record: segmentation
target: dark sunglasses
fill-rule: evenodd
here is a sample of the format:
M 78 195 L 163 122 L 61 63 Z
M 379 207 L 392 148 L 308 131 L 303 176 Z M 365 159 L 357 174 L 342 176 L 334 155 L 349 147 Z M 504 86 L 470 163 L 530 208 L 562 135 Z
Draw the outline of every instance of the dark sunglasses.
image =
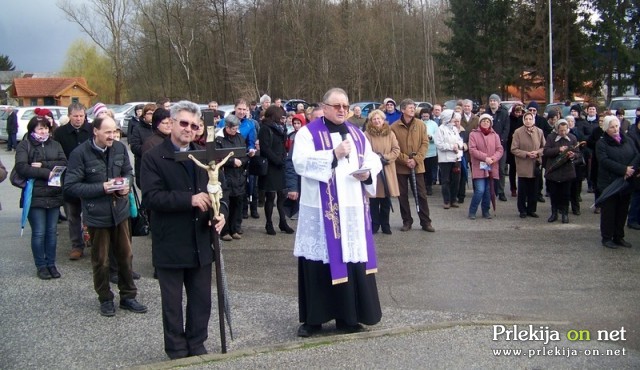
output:
M 189 122 L 187 121 L 182 120 L 178 121 L 178 122 L 181 128 L 187 128 L 189 125 L 192 131 L 197 131 L 201 128 L 200 127 L 198 124 Z

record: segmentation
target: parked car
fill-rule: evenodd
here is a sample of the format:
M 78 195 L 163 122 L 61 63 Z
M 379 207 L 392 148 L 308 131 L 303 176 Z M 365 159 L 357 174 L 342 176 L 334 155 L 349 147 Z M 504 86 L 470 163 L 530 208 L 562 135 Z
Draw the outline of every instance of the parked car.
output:
M 416 112 L 418 112 L 422 110 L 423 108 L 427 108 L 430 112 L 432 109 L 433 105 L 429 102 L 415 101 L 416 107 Z
M 137 105 L 156 104 L 153 102 L 128 102 L 123 104 L 126 108 L 122 113 L 123 119 L 119 122 L 117 122 L 123 131 L 123 136 L 125 136 L 128 131 L 128 127 L 130 119 L 135 115 L 135 108 Z M 116 115 L 116 121 L 121 116 Z
M 545 119 L 547 117 L 549 112 L 553 109 L 560 111 L 562 117 L 567 117 L 570 113 L 571 106 L 573 106 L 577 104 L 581 106 L 583 106 L 584 102 L 573 102 L 568 106 L 567 107 L 564 103 L 558 102 L 560 103 L 554 103 L 548 104 L 545 108 L 544 115 Z
M 308 108 L 309 104 L 305 100 L 299 99 L 291 99 L 289 100 L 284 100 L 282 101 L 283 105 L 285 108 L 286 112 L 291 112 L 291 111 L 295 112 L 298 104 L 301 103 L 305 106 L 304 107 L 305 111 Z
M 35 108 L 45 108 L 51 111 L 56 122 L 59 121 L 60 117 L 68 114 L 68 107 L 56 106 L 29 106 L 27 107 L 14 107 L 14 110 L 17 110 L 18 124 L 17 140 L 20 141 L 27 132 L 27 125 L 29 121 L 35 114 Z M 0 140 L 8 140 L 7 125 L 7 119 L 10 114 L 8 110 L 2 110 L 0 113 Z
M 362 102 L 352 103 L 350 106 L 350 111 L 354 111 L 353 110 L 355 106 L 359 106 L 361 108 L 362 112 L 362 116 L 363 118 L 367 118 L 369 113 L 374 110 L 379 108 L 382 104 L 379 102 L 375 102 L 365 101 L 367 102 Z
M 635 113 L 636 109 L 640 107 L 640 97 L 636 96 L 626 96 L 624 97 L 617 97 L 613 98 L 609 104 L 608 109 L 610 113 L 615 115 L 617 109 L 622 108 L 625 110 L 624 118 L 631 122 L 635 122 L 636 115 Z
M 525 104 L 518 100 L 510 100 L 506 101 L 501 101 L 500 105 L 510 112 L 512 106 L 513 106 L 516 104 L 524 105 Z

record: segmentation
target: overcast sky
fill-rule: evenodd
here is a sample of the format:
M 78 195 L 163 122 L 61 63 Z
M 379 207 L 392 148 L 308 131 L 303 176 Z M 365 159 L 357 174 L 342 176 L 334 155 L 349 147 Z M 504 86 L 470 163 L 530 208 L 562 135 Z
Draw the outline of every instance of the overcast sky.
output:
M 0 53 L 8 56 L 14 64 L 17 70 L 21 70 L 25 72 L 57 72 L 61 70 L 68 48 L 74 40 L 85 37 L 77 24 L 66 20 L 63 13 L 56 5 L 57 0 L 0 0 L 1 4 L 0 29 Z

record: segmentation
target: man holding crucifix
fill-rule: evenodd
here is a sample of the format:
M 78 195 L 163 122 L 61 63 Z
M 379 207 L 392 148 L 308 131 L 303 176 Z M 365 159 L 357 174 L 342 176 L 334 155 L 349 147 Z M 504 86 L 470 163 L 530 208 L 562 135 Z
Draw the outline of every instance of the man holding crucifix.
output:
M 210 226 L 210 214 L 212 202 L 207 190 L 209 179 L 207 171 L 199 167 L 191 160 L 179 160 L 180 152 L 187 154 L 199 149 L 193 142 L 201 115 L 198 105 L 188 101 L 180 101 L 172 106 L 170 110 L 172 125 L 170 136 L 161 144 L 153 148 L 143 156 L 141 170 L 143 202 L 152 213 L 152 251 L 153 263 L 156 268 L 161 292 L 165 351 L 171 359 L 200 355 L 207 353 L 204 343 L 208 336 L 208 325 L 211 309 L 212 264 L 214 260 Z M 225 223 L 226 203 L 223 199 L 220 209 L 220 215 L 215 216 L 215 228 L 219 234 Z M 187 295 L 186 314 L 186 326 L 183 322 L 182 303 L 183 285 Z

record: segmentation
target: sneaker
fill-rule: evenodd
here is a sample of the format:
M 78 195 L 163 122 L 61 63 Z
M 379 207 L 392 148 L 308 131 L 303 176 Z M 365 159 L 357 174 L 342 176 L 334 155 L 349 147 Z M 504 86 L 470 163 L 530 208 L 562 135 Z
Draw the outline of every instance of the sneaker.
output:
M 122 299 L 121 298 L 119 308 L 131 311 L 135 313 L 145 313 L 147 312 L 147 308 L 146 306 L 141 304 L 134 298 L 129 298 L 125 299 Z
M 100 313 L 102 316 L 109 317 L 115 316 L 115 309 L 114 302 L 112 301 L 105 301 L 100 304 Z
M 235 234 L 231 235 L 232 239 L 242 239 L 242 236 L 238 233 L 233 233 Z
M 233 239 L 232 235 L 226 234 L 220 238 L 224 241 L 232 241 Z
M 39 267 L 37 270 L 37 275 L 40 279 L 44 280 L 48 280 L 52 278 L 52 276 L 50 272 L 47 267 L 43 266 L 44 267 Z
M 56 266 L 49 266 L 47 268 L 52 278 L 56 279 L 61 277 L 61 275 L 59 271 L 57 270 Z
M 74 248 L 71 252 L 69 256 L 69 259 L 72 260 L 78 260 L 82 258 L 83 257 L 83 253 L 82 249 Z

